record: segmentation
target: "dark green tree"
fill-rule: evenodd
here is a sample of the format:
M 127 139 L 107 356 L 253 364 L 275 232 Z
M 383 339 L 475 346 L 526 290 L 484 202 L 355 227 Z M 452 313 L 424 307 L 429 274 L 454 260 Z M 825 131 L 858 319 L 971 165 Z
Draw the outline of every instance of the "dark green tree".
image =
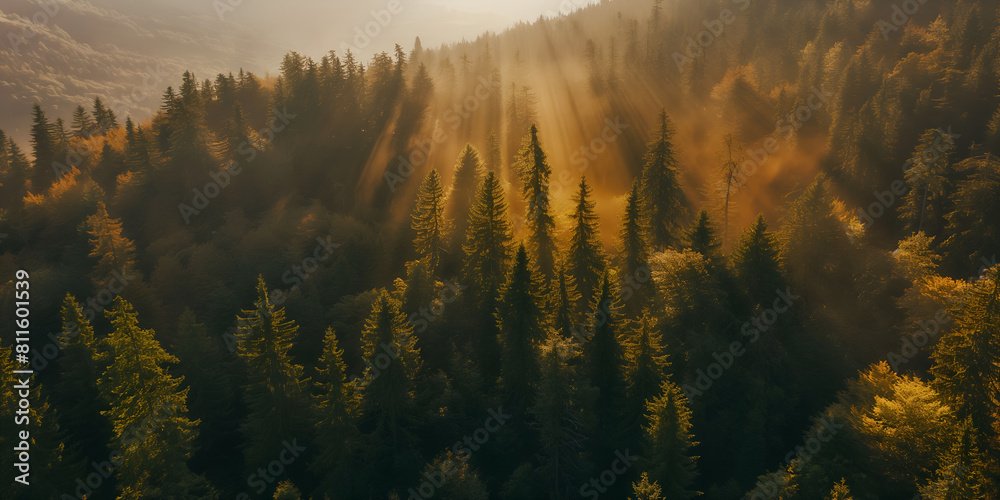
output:
M 698 496 L 699 493 L 688 489 L 696 476 L 695 467 L 697 457 L 690 455 L 690 449 L 698 444 L 691 432 L 691 413 L 688 407 L 688 401 L 679 386 L 671 382 L 663 382 L 661 395 L 650 401 L 647 406 L 647 425 L 645 429 L 648 441 L 647 457 L 643 464 L 649 473 L 649 477 L 661 486 L 665 493 L 666 498 L 686 499 Z
M 167 366 L 177 364 L 178 359 L 167 353 L 154 338 L 154 331 L 139 327 L 137 314 L 129 303 L 119 296 L 106 314 L 115 330 L 102 342 L 108 366 L 97 385 L 109 408 L 103 414 L 111 421 L 114 437 L 109 447 L 118 451 L 115 471 L 118 481 L 119 499 L 144 498 L 215 498 L 205 479 L 191 472 L 186 463 L 191 455 L 199 422 L 188 419 L 186 402 L 188 390 L 182 389 L 183 379 L 171 376 Z
M 334 498 L 348 498 L 352 493 L 355 484 L 351 457 L 357 451 L 359 434 L 356 425 L 358 403 L 355 387 L 347 378 L 347 367 L 343 360 L 344 353 L 333 330 L 328 328 L 325 335 L 323 351 L 315 379 L 316 394 L 313 399 L 318 420 L 316 424 L 316 440 L 321 450 L 309 467 L 322 479 L 321 491 L 325 494 Z
M 449 221 L 444 217 L 445 209 L 445 197 L 439 173 L 434 168 L 427 176 L 421 184 L 418 191 L 416 203 L 411 216 L 411 227 L 415 231 L 414 246 L 421 259 L 428 259 L 432 272 L 438 269 L 447 240 L 449 232 Z
M 30 134 L 34 161 L 32 167 L 31 179 L 33 192 L 40 193 L 49 187 L 55 180 L 53 164 L 56 158 L 57 150 L 56 140 L 52 132 L 52 127 L 40 105 L 36 103 L 33 107 L 33 122 Z
M 648 238 L 651 245 L 657 248 L 666 248 L 680 243 L 680 225 L 685 209 L 684 194 L 680 185 L 678 165 L 672 142 L 675 130 L 665 110 L 660 112 L 658 119 L 659 127 L 648 147 L 644 159 L 644 167 L 641 179 L 646 218 L 649 229 Z
M 526 205 L 525 214 L 529 230 L 529 246 L 541 273 L 549 281 L 554 275 L 556 249 L 554 239 L 555 221 L 551 214 L 549 184 L 551 169 L 539 140 L 537 127 L 532 124 L 529 134 L 524 140 L 516 158 L 514 168 L 518 175 L 521 185 L 522 194 Z
M 271 461 L 284 447 L 284 441 L 306 436 L 309 422 L 309 408 L 302 366 L 294 363 L 289 351 L 295 343 L 298 327 L 294 322 L 285 318 L 285 310 L 271 303 L 264 278 L 259 276 L 257 286 L 257 299 L 252 310 L 243 310 L 242 315 L 237 318 L 237 353 L 243 362 L 248 380 L 242 389 L 247 409 L 247 416 L 240 428 L 248 441 L 244 451 L 245 463 L 250 467 L 258 467 Z
M 539 376 L 537 349 L 546 337 L 546 327 L 543 313 L 539 306 L 543 302 L 538 292 L 541 280 L 535 274 L 524 245 L 520 245 L 514 259 L 513 266 L 503 292 L 497 311 L 502 349 L 501 360 L 501 383 L 507 404 L 516 412 L 521 412 L 532 404 L 534 386 Z
M 599 232 L 599 219 L 595 211 L 596 203 L 591 200 L 592 191 L 584 176 L 579 185 L 579 190 L 573 199 L 575 206 L 574 211 L 571 215 L 573 226 L 569 247 L 567 251 L 567 266 L 576 283 L 585 306 L 593 304 L 605 267 L 605 256 L 602 242 Z

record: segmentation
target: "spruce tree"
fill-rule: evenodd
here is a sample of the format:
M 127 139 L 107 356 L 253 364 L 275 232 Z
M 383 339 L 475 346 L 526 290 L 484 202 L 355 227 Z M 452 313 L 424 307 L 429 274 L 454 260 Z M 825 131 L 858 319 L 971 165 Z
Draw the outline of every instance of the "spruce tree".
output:
M 486 143 L 484 162 L 484 167 L 487 172 L 492 172 L 502 179 L 504 178 L 502 160 L 501 147 L 496 130 L 491 130 Z
M 520 179 L 523 197 L 526 204 L 525 213 L 529 229 L 529 247 L 543 276 L 549 281 L 554 275 L 555 259 L 556 252 L 554 238 L 555 222 L 550 210 L 549 180 L 551 175 L 551 168 L 548 164 L 546 155 L 540 143 L 537 127 L 532 124 L 530 131 L 517 155 L 514 167 Z
M 949 178 L 953 173 L 947 150 L 956 146 L 952 136 L 933 130 L 927 130 L 922 135 L 908 162 L 904 175 L 910 190 L 903 198 L 900 210 L 900 218 L 909 233 L 923 232 L 934 237 L 940 235 L 947 225 L 946 216 L 953 208 L 950 197 L 954 187 Z
M 286 440 L 305 438 L 308 424 L 308 404 L 303 375 L 303 367 L 294 363 L 289 352 L 296 339 L 298 327 L 293 321 L 285 320 L 285 308 L 278 308 L 271 303 L 264 278 L 260 275 L 257 286 L 257 298 L 252 309 L 243 311 L 243 316 L 237 318 L 237 353 L 243 362 L 248 380 L 243 388 L 244 400 L 247 406 L 247 416 L 240 428 L 248 441 L 244 451 L 246 464 L 251 467 L 267 463 L 280 452 Z
M 95 132 L 95 124 L 91 116 L 83 106 L 77 106 L 73 113 L 72 129 L 75 137 L 82 139 L 88 139 Z
M 316 424 L 316 440 L 320 450 L 309 467 L 322 478 L 322 489 L 325 494 L 334 498 L 346 498 L 351 495 L 353 480 L 351 456 L 357 449 L 359 436 L 355 425 L 358 407 L 358 403 L 354 385 L 347 380 L 347 367 L 343 360 L 344 353 L 333 330 L 329 329 L 325 332 L 323 349 L 315 379 L 315 395 L 313 399 L 318 420 Z
M 575 359 L 576 353 L 570 344 L 553 333 L 540 348 L 540 364 L 541 376 L 536 393 L 536 401 L 530 410 L 538 425 L 543 463 L 538 472 L 543 478 L 542 483 L 551 498 L 570 498 L 569 494 L 575 493 L 584 479 L 580 474 L 590 466 L 585 452 L 587 439 L 593 430 L 594 423 L 589 412 L 593 403 L 594 392 L 586 386 Z
M 777 290 L 784 290 L 784 280 L 781 273 L 781 266 L 778 241 L 774 235 L 768 231 L 768 224 L 762 215 L 758 215 L 754 222 L 743 233 L 732 249 L 730 260 L 738 286 L 747 292 L 752 303 L 762 305 L 773 298 Z
M 406 434 L 407 423 L 411 422 L 415 415 L 415 383 L 422 363 L 411 326 L 401 312 L 399 302 L 384 290 L 380 290 L 362 334 L 363 358 L 368 369 L 365 374 L 361 396 L 361 410 L 366 420 L 394 451 L 412 438 Z
M 1000 385 L 1000 267 L 995 266 L 969 288 L 964 299 L 964 303 L 956 315 L 957 326 L 941 338 L 934 351 L 935 364 L 932 371 L 935 376 L 935 383 L 940 392 L 948 397 L 959 418 L 963 419 L 970 418 L 974 427 L 979 433 L 980 442 L 993 451 L 1000 450 L 1000 405 L 998 392 Z
M 440 176 L 435 168 L 427 176 L 421 184 L 418 191 L 416 203 L 411 218 L 411 226 L 416 234 L 414 241 L 415 250 L 421 259 L 428 259 L 432 272 L 437 270 L 442 258 L 442 254 L 447 240 L 449 229 L 448 220 L 444 218 L 445 198 Z
M 662 490 L 656 481 L 650 482 L 648 477 L 648 473 L 642 472 L 639 482 L 633 483 L 633 493 L 635 497 L 634 499 L 630 497 L 629 500 L 664 500 L 662 494 Z
M 445 210 L 445 218 L 455 221 L 455 243 L 459 247 L 468 227 L 468 220 L 467 216 L 475 200 L 476 190 L 483 178 L 482 169 L 478 153 L 471 144 L 467 144 L 457 160 Z
M 605 258 L 603 246 L 599 232 L 599 219 L 595 211 L 596 203 L 591 200 L 592 192 L 584 177 L 580 181 L 579 190 L 573 199 L 575 209 L 571 216 L 573 224 L 571 239 L 567 254 L 567 259 L 569 270 L 575 281 L 585 306 L 592 304 L 600 284 L 600 280 L 605 268 Z
M 667 372 L 669 365 L 665 349 L 660 340 L 656 327 L 656 321 L 648 311 L 635 326 L 636 330 L 632 339 L 627 345 L 626 359 L 627 365 L 627 378 L 628 382 L 626 390 L 628 401 L 629 422 L 638 423 L 646 406 L 647 401 L 660 393 L 663 382 L 667 380 Z
M 508 216 L 508 206 L 497 175 L 489 172 L 479 189 L 469 219 L 469 227 L 464 248 L 466 257 L 465 262 L 464 282 L 470 284 L 470 295 L 480 328 L 475 334 L 473 342 L 480 360 L 484 376 L 488 379 L 495 378 L 498 374 L 496 338 L 498 334 L 494 315 L 506 276 L 512 253 L 513 228 Z
M 582 349 L 585 363 L 588 368 L 591 382 L 599 391 L 597 402 L 597 412 L 609 417 L 613 414 L 612 408 L 617 407 L 617 399 L 624 391 L 624 350 L 620 339 L 619 306 L 610 275 L 605 271 L 598 296 L 595 302 L 589 324 L 592 334 Z M 603 424 L 611 423 L 608 418 Z
M 564 263 L 558 268 L 555 286 L 551 293 L 555 296 L 551 301 L 554 305 L 553 325 L 556 331 L 568 339 L 582 333 L 580 317 L 577 310 L 580 299 L 572 276 L 567 273 L 566 267 Z
M 540 285 L 539 279 L 534 273 L 524 245 L 521 244 L 515 256 L 513 266 L 503 292 L 497 311 L 502 349 L 502 379 L 501 383 L 507 404 L 515 411 L 522 411 L 532 403 L 533 384 L 537 381 L 539 374 L 537 348 L 546 336 L 546 328 L 543 314 L 539 306 L 542 300 L 537 291 Z
M 137 314 L 129 303 L 118 297 L 106 315 L 115 329 L 103 342 L 108 366 L 97 386 L 110 407 L 102 413 L 111 421 L 114 438 L 109 446 L 118 452 L 115 469 L 120 499 L 143 498 L 212 498 L 211 491 L 204 479 L 191 472 L 186 465 L 196 438 L 198 422 L 187 419 L 186 401 L 188 390 L 180 388 L 184 379 L 171 376 L 167 367 L 178 362 L 177 358 L 167 353 L 154 338 L 154 331 L 139 327 Z
M 199 440 L 202 450 L 214 450 L 216 445 L 230 436 L 231 423 L 229 419 L 235 403 L 236 392 L 221 350 L 222 344 L 217 339 L 210 336 L 205 325 L 198 323 L 195 315 L 191 309 L 185 308 L 178 320 L 176 340 L 172 349 L 180 361 L 175 372 L 184 379 L 188 394 L 188 407 L 192 416 L 198 418 L 201 422 Z
M 691 413 L 688 407 L 688 401 L 679 386 L 671 382 L 664 382 L 659 396 L 649 402 L 647 406 L 647 424 L 646 428 L 648 451 L 644 466 L 649 473 L 650 478 L 661 486 L 666 498 L 683 499 L 695 497 L 700 494 L 688 489 L 696 476 L 695 465 L 697 457 L 690 455 L 690 449 L 697 445 L 691 432 Z
M 707 211 L 700 211 L 696 220 L 687 232 L 685 239 L 687 244 L 688 248 L 703 255 L 707 258 L 714 257 L 721 244 L 718 240 L 716 234 L 716 230 L 710 219 L 709 215 Z
M 30 134 L 34 159 L 31 177 L 33 192 L 37 194 L 48 188 L 55 180 L 53 164 L 56 158 L 56 144 L 51 125 L 40 105 L 36 103 L 33 107 L 33 122 Z
M 621 221 L 618 237 L 618 266 L 619 274 L 631 289 L 631 294 L 624 297 L 623 312 L 627 318 L 634 319 L 641 315 L 642 311 L 648 304 L 653 287 L 651 283 L 643 283 L 630 279 L 639 276 L 644 276 L 650 272 L 649 263 L 649 252 L 646 240 L 647 231 L 644 224 L 643 211 L 644 202 L 640 182 L 634 181 L 626 199 L 626 206 Z
M 120 219 L 110 217 L 103 201 L 98 203 L 97 212 L 87 218 L 87 232 L 90 237 L 91 250 L 89 257 L 99 259 L 91 275 L 95 285 L 99 288 L 107 288 L 111 280 L 115 278 L 117 273 L 127 279 L 135 273 L 135 247 L 132 241 L 122 234 L 122 224 Z
M 110 436 L 110 429 L 100 414 L 107 408 L 100 396 L 97 385 L 103 369 L 99 361 L 96 338 L 92 327 L 84 315 L 82 307 L 67 293 L 61 308 L 62 329 L 60 339 L 63 344 L 63 350 L 59 360 L 60 376 L 54 392 L 60 402 L 61 412 L 63 426 L 76 443 L 79 443 L 85 456 L 91 459 L 98 459 L 102 454 L 106 456 L 106 446 Z
M 645 214 L 649 230 L 649 243 L 656 248 L 666 248 L 679 243 L 680 236 L 679 232 L 680 222 L 684 212 L 684 194 L 680 185 L 678 165 L 672 141 L 675 131 L 672 123 L 664 110 L 659 113 L 659 127 L 653 139 L 649 144 L 644 159 L 644 167 L 641 180 L 645 205 Z

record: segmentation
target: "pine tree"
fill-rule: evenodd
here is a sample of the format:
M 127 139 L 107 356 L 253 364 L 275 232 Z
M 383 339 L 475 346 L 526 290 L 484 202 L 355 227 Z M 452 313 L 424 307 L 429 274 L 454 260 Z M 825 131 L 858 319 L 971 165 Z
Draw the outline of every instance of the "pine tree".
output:
M 524 245 L 521 244 L 515 256 L 513 266 L 503 292 L 497 311 L 502 349 L 502 383 L 506 403 L 514 410 L 519 412 L 530 406 L 533 398 L 533 384 L 536 383 L 539 375 L 537 347 L 545 339 L 546 329 L 543 313 L 539 307 L 543 299 L 538 295 L 539 279 L 534 273 Z
M 121 499 L 142 498 L 212 498 L 210 489 L 204 479 L 189 470 L 186 463 L 197 435 L 198 422 L 187 419 L 187 389 L 181 389 L 182 379 L 170 375 L 166 366 L 177 363 L 178 359 L 164 351 L 155 339 L 153 331 L 140 328 L 137 315 L 129 303 L 118 297 L 106 315 L 115 329 L 103 342 L 108 366 L 97 386 L 110 408 L 103 413 L 112 423 L 114 438 L 110 446 L 119 452 L 115 470 Z
M 826 500 L 853 500 L 853 497 L 851 495 L 850 489 L 846 483 L 846 479 L 842 478 L 841 481 L 834 486 Z
M 698 217 L 685 236 L 688 248 L 709 258 L 713 257 L 721 245 L 716 236 L 716 230 L 710 219 L 707 211 L 701 210 Z
M 619 275 L 628 282 L 633 294 L 624 299 L 623 312 L 628 318 L 637 318 L 648 304 L 652 284 L 634 283 L 629 279 L 649 272 L 649 253 L 646 241 L 646 231 L 642 212 L 644 204 L 640 182 L 634 181 L 626 200 L 626 205 L 618 235 L 618 263 Z
M 111 109 L 105 106 L 99 97 L 95 97 L 93 104 L 93 116 L 96 122 L 95 124 L 98 134 L 105 135 L 110 131 L 119 126 L 116 115 L 114 113 Z
M 248 442 L 244 450 L 245 460 L 249 466 L 268 462 L 281 451 L 284 441 L 306 435 L 309 408 L 303 375 L 303 367 L 294 363 L 289 352 L 295 341 L 298 328 L 294 321 L 286 320 L 284 308 L 277 308 L 271 303 L 264 278 L 260 275 L 257 286 L 257 299 L 252 310 L 243 310 L 243 316 L 237 318 L 237 353 L 244 363 L 248 383 L 243 387 L 244 399 L 249 412 L 241 428 Z
M 590 381 L 599 391 L 597 402 L 597 411 L 609 417 L 612 413 L 611 409 L 617 406 L 617 399 L 624 391 L 624 352 L 619 335 L 619 306 L 609 273 L 605 272 L 589 324 L 592 334 L 583 347 L 584 361 L 589 370 Z M 610 419 L 601 423 L 610 424 Z
M 637 330 L 632 341 L 627 344 L 627 377 L 628 383 L 626 391 L 629 402 L 630 421 L 636 421 L 642 417 L 647 401 L 660 393 L 663 382 L 667 380 L 667 372 L 669 365 L 664 347 L 660 341 L 656 328 L 655 320 L 651 314 L 647 311 L 636 326 Z
M 549 179 L 551 175 L 551 168 L 548 164 L 546 155 L 539 141 L 537 127 L 532 124 L 529 134 L 524 140 L 516 158 L 514 168 L 518 175 L 522 186 L 522 194 L 526 203 L 525 216 L 528 222 L 529 232 L 529 247 L 543 276 L 549 281 L 553 276 L 555 263 L 555 248 L 554 235 L 555 223 L 550 211 Z
M 576 208 L 571 216 L 574 225 L 567 255 L 568 268 L 575 281 L 585 305 L 589 306 L 593 301 L 598 289 L 605 266 L 605 258 L 603 246 L 599 232 L 599 219 L 595 211 L 596 203 L 591 201 L 592 191 L 584 177 L 580 181 L 579 190 L 573 199 Z
M 477 192 L 476 201 L 469 217 L 469 227 L 464 248 L 466 257 L 464 277 L 465 283 L 471 284 L 469 291 L 481 330 L 477 332 L 474 342 L 484 375 L 488 379 L 497 375 L 496 357 L 497 353 L 496 338 L 498 333 L 494 316 L 512 255 L 513 228 L 508 216 L 508 206 L 498 178 L 495 174 L 489 173 Z
M 935 475 L 936 479 L 921 489 L 920 493 L 923 498 L 930 500 L 948 500 L 970 498 L 990 498 L 990 482 L 987 476 L 986 456 L 982 453 L 978 444 L 978 433 L 972 424 L 971 419 L 966 419 L 960 426 L 956 441 L 949 450 L 944 453 L 941 459 L 941 465 Z
M 746 290 L 753 304 L 764 304 L 774 296 L 776 290 L 784 289 L 784 280 L 782 276 L 778 242 L 776 238 L 768 229 L 767 221 L 759 214 L 753 224 L 746 229 L 732 249 L 730 259 L 738 285 L 741 289 Z
M 922 232 L 932 236 L 939 236 L 947 224 L 945 217 L 953 207 L 949 197 L 954 188 L 948 177 L 953 173 L 947 149 L 954 147 L 954 137 L 935 130 L 927 130 L 921 135 L 920 140 L 908 163 L 908 167 L 904 174 L 907 184 L 911 189 L 903 198 L 900 213 L 900 218 L 911 233 Z
M 643 472 L 641 475 L 640 481 L 633 483 L 633 493 L 635 497 L 634 499 L 630 497 L 629 500 L 664 500 L 661 488 L 656 481 L 650 482 L 648 477 L 648 473 Z
M 188 394 L 188 407 L 192 416 L 197 417 L 201 422 L 199 441 L 201 450 L 213 450 L 216 444 L 229 437 L 231 424 L 228 419 L 232 412 L 235 403 L 236 393 L 221 351 L 221 343 L 210 336 L 206 327 L 198 322 L 194 312 L 186 307 L 178 320 L 176 340 L 172 349 L 180 360 L 175 372 L 184 379 Z
M 492 130 L 487 138 L 484 161 L 484 167 L 487 172 L 492 172 L 502 179 L 504 178 L 502 158 L 501 145 L 496 130 Z
M 468 144 L 460 155 L 456 164 L 451 188 L 444 213 L 445 218 L 454 222 L 455 228 L 453 236 L 452 255 L 459 255 L 458 248 L 460 248 L 469 226 L 469 220 L 468 216 L 476 198 L 476 191 L 482 179 L 482 171 L 478 153 L 472 145 Z
M 695 477 L 695 465 L 697 458 L 689 454 L 690 448 L 697 445 L 691 432 L 691 413 L 688 407 L 688 401 L 679 386 L 671 382 L 663 382 L 661 395 L 649 402 L 647 406 L 647 425 L 645 429 L 648 441 L 647 460 L 645 466 L 648 470 L 650 478 L 659 484 L 664 491 L 667 498 L 686 499 L 700 494 L 688 489 Z
M 418 191 L 416 203 L 411 218 L 411 227 L 415 232 L 414 245 L 417 253 L 421 259 L 428 259 L 432 272 L 436 270 L 441 261 L 443 252 L 450 228 L 448 220 L 444 218 L 445 198 L 440 176 L 435 168 L 427 176 L 421 184 Z
M 301 500 L 301 494 L 291 481 L 287 480 L 279 482 L 274 494 L 273 500 Z
M 567 339 L 580 334 L 581 326 L 580 315 L 576 312 L 581 299 L 578 293 L 572 276 L 567 273 L 565 264 L 559 266 L 556 278 L 557 282 L 552 292 L 555 296 L 551 302 L 555 305 L 553 324 L 556 330 Z
M 60 376 L 54 392 L 60 402 L 63 426 L 75 442 L 79 443 L 85 456 L 95 460 L 102 454 L 106 455 L 106 445 L 110 437 L 110 429 L 100 414 L 107 408 L 100 396 L 97 384 L 103 368 L 100 364 L 94 332 L 81 307 L 70 294 L 66 294 L 61 309 L 62 329 L 60 340 L 64 346 L 59 362 Z
M 935 376 L 935 383 L 940 392 L 948 397 L 959 418 L 963 419 L 970 418 L 975 429 L 980 433 L 979 438 L 988 450 L 1000 450 L 1000 394 L 997 389 L 1000 385 L 1000 267 L 994 267 L 968 289 L 962 306 L 956 315 L 957 327 L 941 338 L 934 352 L 935 364 L 932 371 Z
M 91 116 L 84 107 L 78 105 L 75 109 L 73 115 L 72 127 L 75 137 L 88 140 L 95 130 L 95 124 Z
M 34 159 L 31 177 L 33 191 L 37 194 L 48 188 L 55 179 L 52 166 L 56 156 L 56 142 L 52 132 L 52 127 L 40 105 L 36 103 L 33 107 L 33 124 L 31 128 L 31 140 Z
M 348 498 L 352 491 L 353 468 L 350 458 L 357 448 L 358 431 L 355 425 L 358 407 L 358 403 L 354 388 L 347 378 L 347 367 L 343 360 L 344 352 L 339 346 L 336 334 L 332 329 L 327 329 L 324 339 L 323 353 L 320 358 L 315 381 L 316 396 L 314 397 L 315 413 L 319 419 L 316 424 L 317 443 L 321 449 L 309 468 L 323 478 L 323 492 L 335 498 Z
M 361 409 L 365 418 L 388 443 L 393 450 L 401 446 L 410 439 L 405 429 L 414 416 L 415 404 L 415 382 L 422 363 L 411 326 L 399 309 L 400 305 L 387 291 L 381 289 L 362 333 L 363 357 L 367 366 L 361 398 Z
M 645 205 L 645 214 L 649 229 L 649 243 L 658 248 L 665 248 L 679 243 L 679 224 L 684 212 L 684 194 L 680 186 L 678 166 L 672 141 L 675 132 L 672 123 L 665 111 L 661 111 L 658 119 L 659 127 L 653 140 L 648 145 L 644 160 L 644 168 L 641 180 Z
M 593 423 L 588 411 L 593 402 L 594 394 L 583 381 L 575 366 L 570 364 L 570 358 L 575 356 L 571 345 L 553 333 L 540 349 L 540 362 L 541 376 L 536 393 L 536 403 L 530 410 L 538 424 L 543 462 L 538 472 L 544 479 L 542 483 L 551 498 L 569 498 L 575 493 L 583 479 L 579 475 L 589 466 L 585 452 L 586 440 L 593 428 Z
M 122 234 L 122 224 L 120 220 L 110 217 L 103 201 L 98 202 L 97 212 L 87 218 L 87 232 L 90 237 L 91 250 L 89 257 L 99 259 L 91 275 L 97 288 L 107 288 L 111 280 L 118 275 L 129 277 L 136 273 L 135 268 L 135 248 L 133 242 Z

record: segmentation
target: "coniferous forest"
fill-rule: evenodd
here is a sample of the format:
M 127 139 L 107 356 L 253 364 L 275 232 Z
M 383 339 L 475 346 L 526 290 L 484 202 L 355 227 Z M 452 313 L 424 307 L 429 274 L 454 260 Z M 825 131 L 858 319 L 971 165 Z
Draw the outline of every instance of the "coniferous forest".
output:
M 0 131 L 0 299 L 3 499 L 610 499 L 953 500 L 1000 498 L 1000 1 L 734 0 L 613 0 L 436 48 L 409 39 L 367 60 L 337 49 L 317 59 L 289 52 L 272 73 L 175 74 L 153 116 L 122 116 L 99 95 L 68 113 L 35 103 L 28 144 Z M 30 281 L 30 357 L 21 361 L 17 308 L 23 281 Z M 19 483 L 18 454 L 19 429 L 30 429 L 30 486 Z M 23 369 L 32 369 L 30 410 L 21 412 L 20 382 Z

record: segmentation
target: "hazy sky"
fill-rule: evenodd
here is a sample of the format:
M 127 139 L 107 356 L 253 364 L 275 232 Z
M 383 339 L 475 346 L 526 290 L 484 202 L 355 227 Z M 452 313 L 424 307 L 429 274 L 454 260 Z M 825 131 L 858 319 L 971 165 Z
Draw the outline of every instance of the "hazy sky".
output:
M 165 86 L 177 84 L 183 71 L 193 70 L 200 79 L 213 78 L 216 73 L 244 68 L 261 74 L 276 69 L 283 54 L 291 50 L 316 58 L 331 50 L 341 51 L 349 45 L 364 61 L 378 51 L 391 51 L 396 42 L 409 50 L 418 35 L 425 48 L 476 37 L 486 31 L 500 31 L 519 21 L 532 21 L 543 15 L 566 13 L 596 0 L 253 0 L 0 0 L 0 128 L 14 136 L 26 150 L 28 116 L 32 102 L 40 102 L 52 118 L 68 119 L 73 106 L 89 103 L 98 95 L 119 114 L 145 118 L 155 110 Z M 377 34 L 359 38 L 357 29 Z

